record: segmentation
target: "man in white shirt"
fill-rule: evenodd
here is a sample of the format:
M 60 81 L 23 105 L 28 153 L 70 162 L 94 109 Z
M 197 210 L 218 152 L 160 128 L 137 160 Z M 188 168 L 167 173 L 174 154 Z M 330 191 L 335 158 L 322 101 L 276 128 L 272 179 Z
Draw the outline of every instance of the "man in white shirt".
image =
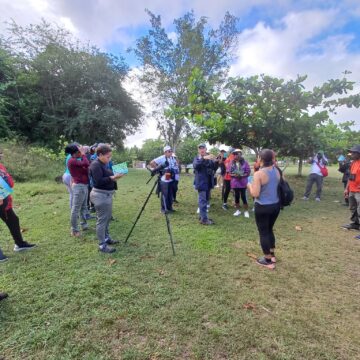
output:
M 160 171 L 161 176 L 160 181 L 161 203 L 161 213 L 170 212 L 174 212 L 173 205 L 173 183 L 176 175 L 179 171 L 177 163 L 176 158 L 172 156 L 173 152 L 171 147 L 167 145 L 164 148 L 164 155 L 158 157 L 154 159 L 150 162 L 150 167 L 155 168 L 159 166 L 165 167 Z
M 307 183 L 304 195 L 303 200 L 308 200 L 312 189 L 313 184 L 316 183 L 317 188 L 316 192 L 315 201 L 321 201 L 321 196 L 324 176 L 322 171 L 326 166 L 328 162 L 327 158 L 325 156 L 323 151 L 319 151 L 314 157 L 310 158 L 308 162 L 311 164 L 311 168 L 310 173 L 307 180 Z

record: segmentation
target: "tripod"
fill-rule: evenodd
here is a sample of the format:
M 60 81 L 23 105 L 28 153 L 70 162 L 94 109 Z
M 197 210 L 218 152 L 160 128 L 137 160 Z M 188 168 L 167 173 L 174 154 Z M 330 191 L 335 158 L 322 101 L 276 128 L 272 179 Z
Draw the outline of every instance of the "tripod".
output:
M 125 240 L 126 244 L 133 231 L 137 223 L 141 216 L 141 215 L 145 208 L 156 186 L 160 184 L 161 175 L 159 174 L 157 179 L 154 183 L 154 184 L 143 205 L 130 231 Z M 172 234 L 171 226 L 168 214 L 165 197 L 161 191 L 161 199 L 164 209 L 164 213 L 166 220 L 167 229 L 169 236 L 173 254 L 175 257 L 175 249 Z M 154 175 L 152 175 L 146 184 L 148 184 L 152 179 Z

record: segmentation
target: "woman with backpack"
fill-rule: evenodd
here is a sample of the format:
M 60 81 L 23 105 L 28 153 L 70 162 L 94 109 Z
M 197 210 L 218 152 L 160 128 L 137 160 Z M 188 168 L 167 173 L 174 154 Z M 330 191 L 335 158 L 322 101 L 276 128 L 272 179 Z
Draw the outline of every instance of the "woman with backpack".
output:
M 255 199 L 255 218 L 260 238 L 260 243 L 264 256 L 259 258 L 256 260 L 257 264 L 265 267 L 269 269 L 274 269 L 276 261 L 275 252 L 275 238 L 273 228 L 280 211 L 280 201 L 278 193 L 278 184 L 279 186 L 281 176 L 279 171 L 275 166 L 275 159 L 274 152 L 269 149 L 264 149 L 259 153 L 260 169 L 254 174 L 253 183 L 248 183 L 247 187 L 251 194 Z

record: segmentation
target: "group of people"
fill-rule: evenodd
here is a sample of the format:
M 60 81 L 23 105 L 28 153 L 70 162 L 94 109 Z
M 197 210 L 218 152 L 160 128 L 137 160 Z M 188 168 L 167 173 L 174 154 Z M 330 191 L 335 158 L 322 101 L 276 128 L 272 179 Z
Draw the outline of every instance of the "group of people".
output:
M 198 193 L 199 220 L 201 225 L 213 225 L 214 221 L 208 218 L 208 210 L 211 190 L 214 186 L 214 176 L 219 167 L 223 185 L 223 201 L 222 208 L 228 211 L 227 199 L 232 188 L 234 192 L 236 216 L 240 215 L 240 198 L 242 199 L 245 217 L 249 217 L 246 190 L 254 199 L 255 220 L 258 229 L 263 256 L 256 260 L 257 264 L 273 270 L 276 264 L 275 247 L 276 241 L 273 228 L 280 212 L 280 202 L 278 188 L 282 174 L 276 163 L 274 151 L 265 148 L 261 151 L 254 169 L 253 180 L 249 181 L 251 170 L 240 149 L 232 149 L 228 157 L 224 150 L 217 158 L 208 153 L 205 144 L 199 144 L 198 153 L 193 162 L 194 174 L 194 186 Z M 99 251 L 112 254 L 116 249 L 109 246 L 119 242 L 110 238 L 109 225 L 112 215 L 112 199 L 117 186 L 117 182 L 124 174 L 113 172 L 111 163 L 112 149 L 108 144 L 98 144 L 91 149 L 89 158 L 89 148 L 73 143 L 66 147 L 66 170 L 62 178 L 69 191 L 71 214 L 70 219 L 72 236 L 77 237 L 81 236 L 79 221 L 83 231 L 88 230 L 89 208 L 94 207 L 96 214 L 96 232 L 99 243 Z M 159 192 L 161 196 L 161 213 L 174 213 L 173 204 L 176 199 L 179 177 L 179 164 L 170 146 L 165 146 L 163 155 L 151 161 L 150 167 L 159 172 Z M 351 214 L 351 223 L 341 226 L 346 229 L 360 231 L 360 144 L 349 149 L 351 160 L 346 165 L 340 162 L 339 170 L 346 175 L 344 183 L 344 196 L 347 200 Z M 0 199 L 0 217 L 9 229 L 15 243 L 14 250 L 16 252 L 32 249 L 37 246 L 25 241 L 22 236 L 19 219 L 13 210 L 11 194 Z M 303 200 L 308 200 L 313 184 L 317 185 L 315 200 L 320 201 L 327 160 L 323 152 L 319 152 L 309 160 L 311 167 Z M 14 182 L 4 165 L 0 163 L 0 176 L 12 189 Z M 0 250 L 0 262 L 5 262 L 9 258 Z M 0 300 L 5 299 L 8 294 L 0 292 Z M 360 240 L 360 234 L 354 237 Z M 3 154 L 0 150 L 0 161 Z
M 109 231 L 109 226 L 112 216 L 112 210 L 113 196 L 117 187 L 117 181 L 125 175 L 121 173 L 113 173 L 111 160 L 112 150 L 109 144 L 96 144 L 92 153 L 88 158 L 87 153 L 88 147 L 81 146 L 78 144 L 74 143 L 66 146 L 65 151 L 67 155 L 66 162 L 66 169 L 63 176 L 63 180 L 67 187 L 70 195 L 70 202 L 71 214 L 70 218 L 71 226 L 71 236 L 80 237 L 81 235 L 79 224 L 79 219 L 81 220 L 80 224 L 82 232 L 88 230 L 87 220 L 91 218 L 89 211 L 92 205 L 96 213 L 96 234 L 99 242 L 98 246 L 100 251 L 104 253 L 112 253 L 117 250 L 109 245 L 116 245 L 118 241 L 111 238 Z

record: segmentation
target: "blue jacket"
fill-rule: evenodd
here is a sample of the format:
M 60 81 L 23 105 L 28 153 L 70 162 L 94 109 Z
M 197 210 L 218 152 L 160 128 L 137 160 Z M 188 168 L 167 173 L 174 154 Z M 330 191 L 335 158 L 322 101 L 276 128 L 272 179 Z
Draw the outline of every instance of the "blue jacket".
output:
M 217 166 L 215 162 L 211 160 L 206 160 L 198 156 L 194 158 L 193 165 L 195 175 L 195 179 L 194 183 L 195 187 L 198 191 L 206 191 L 212 189 L 214 186 L 214 174 L 217 168 Z

